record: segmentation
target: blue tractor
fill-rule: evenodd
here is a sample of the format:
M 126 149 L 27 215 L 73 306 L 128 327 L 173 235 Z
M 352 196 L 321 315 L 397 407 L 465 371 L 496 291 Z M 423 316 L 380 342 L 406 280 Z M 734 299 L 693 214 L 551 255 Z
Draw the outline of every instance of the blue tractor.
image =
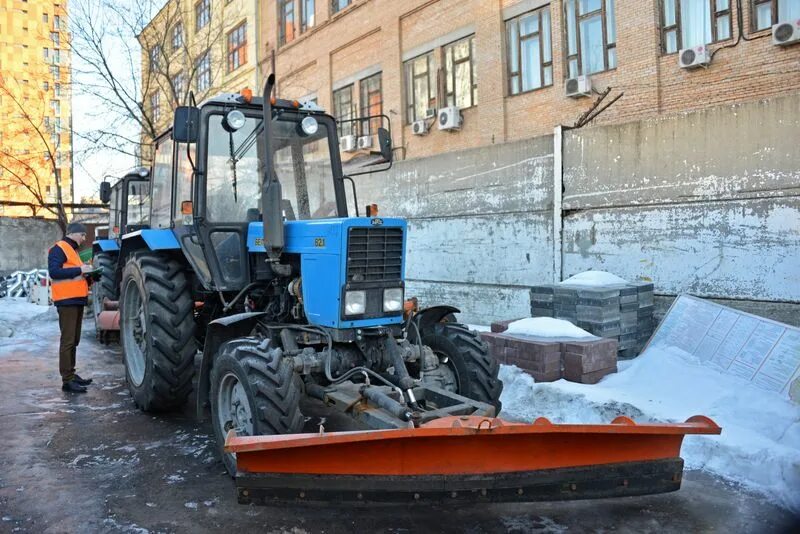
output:
M 103 342 L 108 342 L 111 336 L 119 330 L 118 309 L 118 293 L 120 272 L 118 268 L 121 236 L 129 232 L 146 228 L 149 215 L 149 168 L 137 167 L 128 171 L 112 186 L 110 182 L 104 181 L 100 183 L 100 201 L 109 206 L 109 221 L 105 238 L 98 237 L 92 244 L 92 260 L 94 267 L 101 268 L 99 280 L 92 286 L 92 303 L 97 339 Z
M 335 119 L 314 106 L 269 97 L 275 78 L 270 75 L 261 98 L 247 94 L 221 94 L 198 105 L 177 108 L 172 127 L 156 140 L 152 170 L 149 227 L 122 235 L 119 255 L 121 336 L 128 387 L 138 407 L 149 412 L 181 408 L 196 387 L 198 417 L 210 415 L 218 449 L 228 472 L 236 472 L 236 456 L 223 448 L 227 435 L 250 436 L 299 433 L 304 425 L 301 401 L 313 400 L 345 414 L 365 429 L 413 428 L 446 416 L 493 416 L 500 410 L 498 365 L 477 333 L 451 320 L 457 309 L 443 305 L 413 312 L 405 309 L 405 247 L 408 229 L 404 219 L 348 215 L 348 205 L 357 206 L 354 183 L 348 200 Z M 391 166 L 392 146 L 385 116 L 357 119 L 363 135 L 372 135 L 380 148 L 372 157 Z M 201 349 L 199 369 L 194 362 Z

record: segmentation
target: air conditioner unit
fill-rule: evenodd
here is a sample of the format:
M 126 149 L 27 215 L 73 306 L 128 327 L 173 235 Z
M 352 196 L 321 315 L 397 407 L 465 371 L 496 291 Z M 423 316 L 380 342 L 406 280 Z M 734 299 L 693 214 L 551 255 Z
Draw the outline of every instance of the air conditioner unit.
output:
M 358 138 L 357 143 L 357 148 L 360 150 L 365 150 L 371 148 L 373 143 L 372 144 L 373 139 L 371 135 L 366 135 Z
M 439 110 L 437 122 L 439 130 L 456 130 L 460 128 L 462 122 L 462 118 L 458 106 L 449 106 Z
M 425 120 L 423 119 L 421 120 L 417 120 L 412 123 L 412 131 L 414 135 L 426 135 L 428 132 L 428 126 Z
M 699 46 L 692 48 L 679 50 L 678 61 L 680 67 L 686 69 L 691 69 L 700 67 L 704 67 L 710 64 L 711 58 L 708 50 L 706 46 Z
M 566 96 L 573 98 L 577 98 L 590 96 L 592 92 L 591 77 L 584 75 L 569 79 L 565 83 Z
M 425 112 L 424 118 L 427 119 L 432 119 L 436 117 L 436 109 L 434 108 L 427 108 Z
M 788 21 L 780 22 L 772 27 L 772 43 L 775 45 L 784 46 L 800 42 L 800 19 L 793 21 Z
M 356 136 L 352 135 L 347 135 L 340 137 L 339 141 L 342 152 L 354 152 L 356 149 Z

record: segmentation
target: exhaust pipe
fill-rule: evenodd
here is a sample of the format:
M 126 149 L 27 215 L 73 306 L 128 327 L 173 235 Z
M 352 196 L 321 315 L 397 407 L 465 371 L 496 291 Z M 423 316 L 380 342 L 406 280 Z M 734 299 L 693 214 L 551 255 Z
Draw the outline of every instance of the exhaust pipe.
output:
M 268 256 L 273 261 L 277 261 L 284 246 L 284 237 L 283 218 L 281 205 L 282 195 L 282 189 L 274 168 L 271 131 L 272 125 L 271 95 L 275 82 L 275 76 L 273 72 L 268 77 L 265 83 L 263 95 L 264 147 L 264 153 L 262 157 L 264 172 L 262 183 L 262 199 L 261 203 L 262 211 L 264 243 Z

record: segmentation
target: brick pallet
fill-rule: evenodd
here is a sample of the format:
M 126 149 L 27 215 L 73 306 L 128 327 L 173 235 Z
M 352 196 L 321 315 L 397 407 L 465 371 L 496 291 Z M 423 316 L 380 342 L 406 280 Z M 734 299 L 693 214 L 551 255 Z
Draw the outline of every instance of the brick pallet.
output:
M 655 323 L 653 316 L 654 306 L 654 285 L 648 282 L 627 283 L 604 286 L 586 286 L 563 284 L 532 286 L 531 291 L 531 313 L 533 317 L 552 317 L 569 321 L 596 336 L 616 340 L 618 345 L 618 357 L 624 360 L 638 355 L 654 331 Z

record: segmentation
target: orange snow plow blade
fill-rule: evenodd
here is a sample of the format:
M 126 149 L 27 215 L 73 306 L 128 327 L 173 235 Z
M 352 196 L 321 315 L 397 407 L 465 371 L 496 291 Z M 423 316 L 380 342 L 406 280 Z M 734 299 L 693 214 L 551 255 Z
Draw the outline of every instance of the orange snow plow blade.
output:
M 592 498 L 661 493 L 679 489 L 683 470 L 680 448 L 685 434 L 719 434 L 722 429 L 706 416 L 693 416 L 684 423 L 666 424 L 637 424 L 626 417 L 619 417 L 610 424 L 554 424 L 541 417 L 531 424 L 508 422 L 498 418 L 452 416 L 432 421 L 417 428 L 247 437 L 236 437 L 232 431 L 225 442 L 225 451 L 237 454 L 237 488 L 240 502 L 262 504 L 290 500 L 425 502 L 458 501 L 526 501 Z

